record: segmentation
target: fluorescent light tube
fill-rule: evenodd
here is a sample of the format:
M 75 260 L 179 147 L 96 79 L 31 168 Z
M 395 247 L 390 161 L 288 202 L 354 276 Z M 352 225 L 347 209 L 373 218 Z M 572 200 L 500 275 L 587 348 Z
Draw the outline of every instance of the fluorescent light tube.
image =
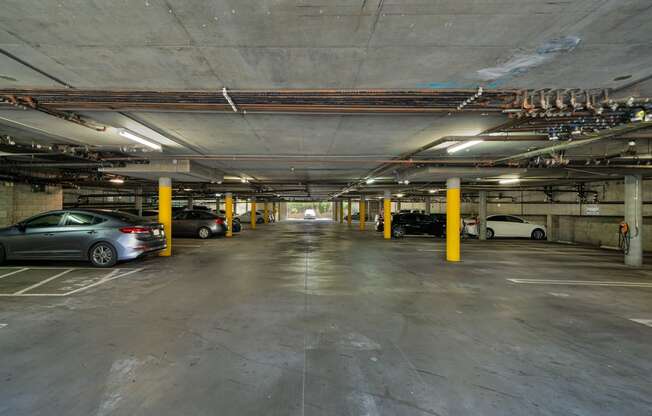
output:
M 125 130 L 122 130 L 118 133 L 122 136 L 128 139 L 136 142 L 158 151 L 162 151 L 162 146 L 159 144 L 145 139 Z
M 521 179 L 517 178 L 509 178 L 507 179 L 503 179 L 499 180 L 499 184 L 508 184 L 519 183 Z
M 457 145 L 451 147 L 446 150 L 450 154 L 469 148 L 483 142 L 483 140 L 472 140 L 468 141 L 465 141 Z

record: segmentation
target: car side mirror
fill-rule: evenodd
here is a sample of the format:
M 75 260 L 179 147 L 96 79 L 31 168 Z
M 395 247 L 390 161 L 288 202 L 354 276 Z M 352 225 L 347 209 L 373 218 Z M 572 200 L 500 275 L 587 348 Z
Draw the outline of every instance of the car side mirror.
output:
M 20 223 L 16 224 L 16 227 L 19 231 L 24 232 L 26 229 L 27 228 L 25 223 Z

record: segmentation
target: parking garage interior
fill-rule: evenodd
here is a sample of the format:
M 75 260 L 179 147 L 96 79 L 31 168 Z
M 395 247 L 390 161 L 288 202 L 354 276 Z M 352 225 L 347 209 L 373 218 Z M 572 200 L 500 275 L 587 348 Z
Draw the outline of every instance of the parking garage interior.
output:
M 535 0 L 347 1 L 285 0 L 201 0 L 55 1 L 5 0 L 0 15 L 0 415 L 650 415 L 652 385 L 652 221 L 652 8 L 647 0 L 588 0 L 549 2 Z M 178 233 L 190 212 L 199 212 L 221 227 Z M 89 220 L 70 238 L 72 214 Z M 41 220 L 54 211 L 56 223 Z

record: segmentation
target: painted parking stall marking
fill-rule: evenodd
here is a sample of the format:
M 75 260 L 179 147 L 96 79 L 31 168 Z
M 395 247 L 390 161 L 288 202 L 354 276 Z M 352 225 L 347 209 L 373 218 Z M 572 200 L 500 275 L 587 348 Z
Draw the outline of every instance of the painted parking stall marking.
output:
M 652 283 L 640 282 L 614 281 L 598 281 L 576 280 L 564 280 L 542 279 L 523 279 L 509 278 L 507 280 L 513 283 L 522 284 L 556 285 L 594 286 L 624 287 L 633 287 L 652 288 Z
M 644 319 L 632 318 L 631 321 L 644 325 L 650 327 L 652 327 L 652 319 Z
M 129 269 L 118 268 L 109 270 L 93 268 L 63 268 L 47 267 L 31 268 L 18 268 L 12 272 L 5 272 L 0 269 L 0 297 L 29 297 L 66 296 L 73 295 L 116 279 L 134 274 L 145 270 L 145 268 Z

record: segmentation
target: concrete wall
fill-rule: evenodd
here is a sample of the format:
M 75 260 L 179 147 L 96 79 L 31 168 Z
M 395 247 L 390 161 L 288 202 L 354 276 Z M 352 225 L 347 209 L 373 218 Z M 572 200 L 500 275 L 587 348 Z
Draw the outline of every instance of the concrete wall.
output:
M 2 182 L 0 185 L 0 226 L 7 226 L 18 222 L 31 216 L 45 211 L 61 209 L 63 201 L 63 194 L 60 186 L 46 186 L 42 188 L 37 187 L 27 184 L 8 182 Z

